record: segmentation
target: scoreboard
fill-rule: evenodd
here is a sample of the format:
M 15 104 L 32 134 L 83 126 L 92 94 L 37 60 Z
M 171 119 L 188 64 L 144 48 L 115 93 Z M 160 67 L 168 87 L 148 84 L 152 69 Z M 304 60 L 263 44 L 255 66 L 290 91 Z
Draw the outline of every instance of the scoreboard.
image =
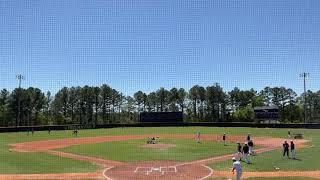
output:
M 139 118 L 141 123 L 170 123 L 183 122 L 183 113 L 181 112 L 143 112 L 141 113 L 140 114 L 140 118 Z
M 258 107 L 254 108 L 255 118 L 258 120 L 278 120 L 279 118 L 279 108 L 274 106 L 264 106 L 262 107 Z

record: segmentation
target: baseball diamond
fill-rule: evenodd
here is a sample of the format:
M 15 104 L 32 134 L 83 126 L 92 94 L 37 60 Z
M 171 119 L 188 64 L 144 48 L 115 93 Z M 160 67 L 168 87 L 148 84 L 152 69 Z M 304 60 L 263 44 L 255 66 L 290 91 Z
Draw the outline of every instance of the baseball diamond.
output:
M 314 159 L 305 156 L 305 154 L 317 152 L 319 143 L 317 137 L 319 132 L 315 130 L 300 129 L 296 131 L 310 138 L 300 139 L 294 139 L 297 150 L 297 160 L 282 158 L 282 145 L 286 138 L 286 129 L 229 128 L 196 127 L 165 127 L 161 128 L 120 128 L 110 129 L 80 130 L 77 137 L 72 136 L 72 131 L 56 131 L 48 135 L 43 132 L 36 132 L 33 136 L 29 136 L 24 133 L 6 133 L 2 134 L 9 150 L 6 154 L 17 156 L 39 154 L 44 157 L 43 160 L 54 158 L 41 168 L 37 164 L 33 164 L 34 168 L 30 168 L 29 172 L 22 173 L 12 170 L 9 174 L 3 171 L 9 168 L 10 157 L 0 167 L 0 179 L 100 179 L 116 180 L 133 179 L 193 179 L 197 180 L 208 179 L 231 178 L 235 176 L 229 170 L 232 164 L 230 160 L 237 154 L 237 142 L 245 143 L 249 131 L 254 142 L 256 156 L 249 157 L 253 163 L 248 165 L 242 162 L 243 172 L 242 178 L 265 177 L 303 177 L 320 178 L 319 167 Z M 57 165 L 62 160 L 76 162 L 75 168 L 65 172 L 61 171 Z M 162 145 L 158 148 L 147 148 L 143 147 L 148 137 L 157 137 L 157 143 Z M 197 143 L 197 132 L 201 132 L 201 143 Z M 301 164 L 306 164 L 305 168 L 297 172 L 294 171 L 300 169 Z M 37 162 L 40 160 L 35 158 L 25 163 Z M 226 146 L 221 137 L 226 133 Z M 161 148 L 166 144 L 170 144 L 171 148 Z M 23 168 L 23 164 L 17 164 L 15 168 Z M 68 163 L 59 166 L 68 167 Z M 80 164 L 87 168 L 81 169 Z

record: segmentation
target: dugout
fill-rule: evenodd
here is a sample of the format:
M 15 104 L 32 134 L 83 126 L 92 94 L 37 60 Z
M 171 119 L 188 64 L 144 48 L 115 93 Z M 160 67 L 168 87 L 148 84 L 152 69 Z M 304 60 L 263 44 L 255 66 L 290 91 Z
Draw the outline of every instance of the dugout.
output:
M 176 123 L 183 122 L 183 112 L 141 112 L 140 115 L 139 119 L 140 123 Z

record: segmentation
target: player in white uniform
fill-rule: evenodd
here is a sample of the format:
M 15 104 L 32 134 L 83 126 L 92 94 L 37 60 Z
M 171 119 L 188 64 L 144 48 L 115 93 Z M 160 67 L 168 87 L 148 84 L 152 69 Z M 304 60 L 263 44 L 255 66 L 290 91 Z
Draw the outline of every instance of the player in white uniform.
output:
M 242 169 L 240 161 L 238 161 L 234 156 L 232 159 L 233 163 L 233 167 L 232 172 L 233 174 L 235 170 L 237 174 L 236 175 L 236 180 L 240 180 L 242 173 Z
M 196 135 L 197 144 L 198 143 L 200 143 L 200 131 L 198 131 Z

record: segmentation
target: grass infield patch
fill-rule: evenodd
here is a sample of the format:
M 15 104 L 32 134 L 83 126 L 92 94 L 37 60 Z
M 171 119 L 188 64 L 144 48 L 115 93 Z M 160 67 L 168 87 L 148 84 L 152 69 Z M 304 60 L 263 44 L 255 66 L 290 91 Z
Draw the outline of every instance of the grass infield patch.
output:
M 197 143 L 195 140 L 189 139 L 179 139 L 170 138 L 166 139 L 160 139 L 157 143 L 166 144 L 173 144 L 177 146 L 165 150 L 161 149 L 153 149 L 141 147 L 146 144 L 146 139 L 136 140 L 132 140 L 109 142 L 86 145 L 77 145 L 69 147 L 62 149 L 62 151 L 67 152 L 83 155 L 92 156 L 106 159 L 110 160 L 126 162 L 135 162 L 146 161 L 159 160 L 182 161 L 190 161 L 202 159 L 233 153 L 235 150 L 235 146 L 224 146 L 222 142 L 205 141 L 201 141 L 201 143 Z

